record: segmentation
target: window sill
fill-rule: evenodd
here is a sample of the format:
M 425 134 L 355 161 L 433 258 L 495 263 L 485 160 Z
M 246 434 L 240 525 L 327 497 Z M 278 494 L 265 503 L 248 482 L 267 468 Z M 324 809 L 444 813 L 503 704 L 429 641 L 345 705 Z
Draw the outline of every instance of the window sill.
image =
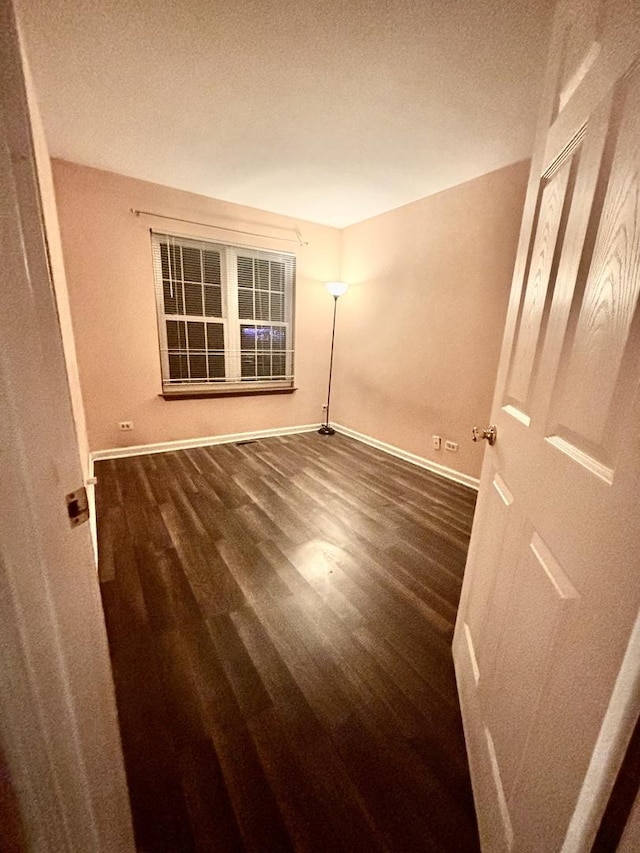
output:
M 273 387 L 265 386 L 230 385 L 230 386 L 219 385 L 212 387 L 190 389 L 183 387 L 172 389 L 165 389 L 158 395 L 165 400 L 177 400 L 238 396 L 251 396 L 277 394 L 291 394 L 298 389 L 289 385 Z

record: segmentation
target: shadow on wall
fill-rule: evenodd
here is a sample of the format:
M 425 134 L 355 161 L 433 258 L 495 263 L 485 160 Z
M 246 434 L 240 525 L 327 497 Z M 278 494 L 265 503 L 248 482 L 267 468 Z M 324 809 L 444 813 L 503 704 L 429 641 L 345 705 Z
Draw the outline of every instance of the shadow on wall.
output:
M 3 853 L 26 853 L 26 848 L 16 794 L 13 788 L 9 771 L 3 756 L 0 751 L 0 848 Z

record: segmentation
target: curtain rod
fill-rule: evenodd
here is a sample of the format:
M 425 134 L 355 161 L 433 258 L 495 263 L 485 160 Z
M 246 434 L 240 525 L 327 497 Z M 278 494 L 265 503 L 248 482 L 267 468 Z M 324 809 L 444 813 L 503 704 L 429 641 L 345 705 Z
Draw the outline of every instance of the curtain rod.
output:
M 213 228 L 219 230 L 257 237 L 267 239 L 298 243 L 301 246 L 307 246 L 309 241 L 303 241 L 301 234 L 296 230 L 297 239 L 273 236 L 274 235 L 266 235 L 248 231 L 221 226 L 175 217 L 169 216 L 154 212 L 130 208 L 130 212 L 137 216 L 144 215 L 200 226 Z

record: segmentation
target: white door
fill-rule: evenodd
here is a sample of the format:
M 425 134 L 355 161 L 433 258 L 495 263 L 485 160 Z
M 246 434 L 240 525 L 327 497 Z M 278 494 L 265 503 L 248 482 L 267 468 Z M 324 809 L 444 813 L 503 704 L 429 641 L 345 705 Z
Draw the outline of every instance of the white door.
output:
M 557 11 L 492 415 L 498 441 L 486 450 L 477 509 L 454 641 L 454 656 L 483 849 L 545 852 L 590 849 L 589 838 L 606 803 L 605 766 L 612 750 L 623 749 L 624 731 L 611 725 L 625 678 L 618 679 L 640 604 L 640 255 L 640 10 L 635 0 L 564 0 Z M 624 673 L 637 671 L 640 666 L 627 658 Z M 610 728 L 610 744 L 599 735 L 604 723 Z
M 134 849 L 106 637 L 88 525 L 71 528 L 64 496 L 83 486 L 56 308 L 49 273 L 20 50 L 10 0 L 0 0 L 0 249 L 2 284 L 0 331 L 0 742 L 17 798 L 27 849 L 43 853 L 128 851 Z

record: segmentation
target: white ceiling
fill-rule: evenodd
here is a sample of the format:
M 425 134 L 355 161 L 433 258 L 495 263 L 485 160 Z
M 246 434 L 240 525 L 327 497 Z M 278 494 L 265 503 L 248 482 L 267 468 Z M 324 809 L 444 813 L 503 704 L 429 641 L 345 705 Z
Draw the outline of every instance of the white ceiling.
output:
M 52 156 L 311 221 L 342 227 L 468 180 L 530 155 L 553 0 L 264 0 L 20 0 L 22 26 Z

